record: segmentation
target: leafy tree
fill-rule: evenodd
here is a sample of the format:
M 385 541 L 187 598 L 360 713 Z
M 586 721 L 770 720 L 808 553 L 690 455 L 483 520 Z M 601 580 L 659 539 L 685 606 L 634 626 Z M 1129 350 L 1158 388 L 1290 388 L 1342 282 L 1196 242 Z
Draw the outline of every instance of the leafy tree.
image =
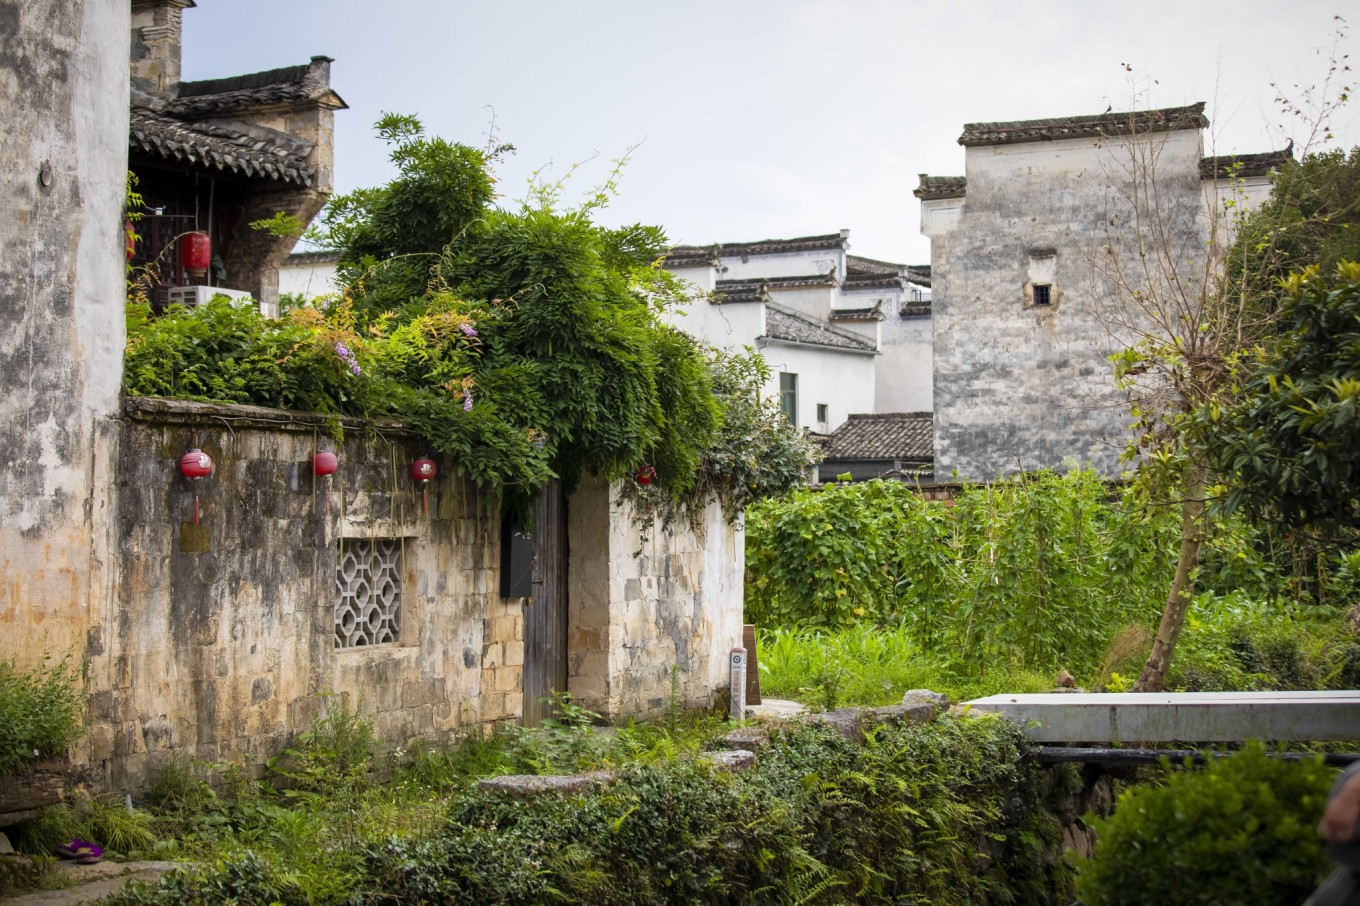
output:
M 1210 406 L 1201 415 L 1202 426 L 1213 439 L 1213 464 L 1230 485 L 1224 504 L 1228 510 L 1243 507 L 1255 515 L 1279 520 L 1286 525 L 1354 538 L 1360 527 L 1360 264 L 1342 261 L 1330 279 L 1314 264 L 1282 281 L 1281 334 L 1247 366 L 1248 375 L 1238 401 L 1227 407 Z

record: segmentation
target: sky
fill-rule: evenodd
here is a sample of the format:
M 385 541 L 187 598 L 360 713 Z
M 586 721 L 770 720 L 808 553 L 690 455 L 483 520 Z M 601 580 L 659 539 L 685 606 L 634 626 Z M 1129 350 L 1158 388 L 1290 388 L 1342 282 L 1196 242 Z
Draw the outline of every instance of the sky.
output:
M 628 155 L 617 197 L 598 219 L 609 224 L 659 223 L 675 243 L 705 244 L 822 234 L 849 228 L 851 253 L 902 263 L 928 263 L 929 242 L 919 234 L 918 174 L 963 175 L 964 155 L 957 139 L 966 122 L 1026 119 L 1208 102 L 1210 148 L 1220 153 L 1262 151 L 1307 143 L 1306 118 L 1282 114 L 1276 93 L 1304 102 L 1303 86 L 1322 86 L 1330 61 L 1341 2 L 1237 0 L 935 2 L 931 0 L 480 0 L 201 0 L 184 15 L 183 78 L 202 80 L 298 64 L 319 53 L 333 57 L 332 85 L 350 106 L 336 114 L 336 190 L 386 183 L 395 173 L 372 127 L 384 111 L 418 115 L 430 133 L 480 147 L 493 137 L 518 149 L 496 168 L 504 206 L 518 203 L 535 171 L 555 181 L 582 164 L 566 183 L 565 200 L 579 200 L 608 178 L 615 160 Z M 1336 146 L 1360 146 L 1360 108 L 1352 104 L 1330 118 Z M 1338 53 L 1350 53 L 1358 39 L 1346 36 Z

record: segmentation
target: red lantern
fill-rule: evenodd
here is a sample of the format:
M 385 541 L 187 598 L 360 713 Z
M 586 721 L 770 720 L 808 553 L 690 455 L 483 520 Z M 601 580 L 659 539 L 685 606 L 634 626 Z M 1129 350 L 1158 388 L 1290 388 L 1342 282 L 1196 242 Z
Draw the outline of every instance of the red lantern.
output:
M 187 274 L 192 278 L 205 278 L 211 263 L 211 244 L 209 236 L 202 232 L 188 232 L 181 237 L 181 262 Z
M 180 458 L 179 464 L 182 475 L 193 483 L 212 475 L 213 463 L 210 457 L 198 448 L 194 448 Z M 199 524 L 200 516 L 199 495 L 195 485 L 193 519 L 195 525 Z
M 325 497 L 325 515 L 329 515 L 329 487 L 330 477 L 338 468 L 338 457 L 333 452 L 324 451 L 314 454 L 312 460 L 313 469 L 315 475 L 323 478 L 323 493 Z
M 421 486 L 422 498 L 422 512 L 428 514 L 428 484 L 437 474 L 437 467 L 434 461 L 423 456 L 413 461 L 410 468 L 410 473 L 413 479 Z
M 638 468 L 635 477 L 636 482 L 642 486 L 646 486 L 650 485 L 657 475 L 655 468 L 650 466 L 643 466 Z
M 136 252 L 136 234 L 134 226 L 131 220 L 127 220 L 124 225 L 125 237 L 125 253 L 126 259 L 129 263 L 134 259 Z
M 332 452 L 325 451 L 317 453 L 313 456 L 312 461 L 314 472 L 317 476 L 328 476 L 334 473 L 338 467 L 338 457 Z
M 213 469 L 213 464 L 210 456 L 198 448 L 194 448 L 180 458 L 180 470 L 185 477 L 194 480 L 209 477 Z

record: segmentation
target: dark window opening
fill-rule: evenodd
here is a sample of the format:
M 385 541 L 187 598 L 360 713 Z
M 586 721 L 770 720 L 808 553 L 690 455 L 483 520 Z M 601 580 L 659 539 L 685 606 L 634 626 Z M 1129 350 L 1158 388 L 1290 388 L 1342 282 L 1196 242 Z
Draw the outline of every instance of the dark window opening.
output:
M 1037 306 L 1040 305 L 1051 305 L 1051 290 L 1052 288 L 1050 284 L 1035 284 L 1033 287 L 1033 304 Z
M 780 372 L 780 408 L 791 425 L 797 426 L 797 374 L 785 372 Z
M 817 404 L 817 422 L 824 424 L 828 421 L 829 412 L 829 408 L 828 404 Z

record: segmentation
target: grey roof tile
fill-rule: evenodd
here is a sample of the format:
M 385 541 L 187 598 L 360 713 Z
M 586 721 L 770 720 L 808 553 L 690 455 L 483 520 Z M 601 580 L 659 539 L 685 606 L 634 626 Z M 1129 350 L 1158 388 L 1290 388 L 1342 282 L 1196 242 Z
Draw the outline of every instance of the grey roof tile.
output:
M 855 333 L 837 328 L 827 323 L 774 303 L 766 303 L 766 337 L 771 340 L 833 348 L 864 354 L 877 354 L 877 348 L 873 342 Z
M 270 136 L 270 131 L 241 124 L 239 129 L 219 122 L 185 122 L 144 107 L 132 107 L 128 142 L 133 150 L 167 159 L 257 178 L 268 178 L 310 187 L 315 172 L 303 156 L 297 155 L 297 142 L 284 135 Z
M 682 265 L 676 262 L 690 262 L 709 261 L 721 256 L 732 257 L 779 254 L 826 249 L 840 249 L 848 239 L 840 233 L 784 239 L 769 239 L 752 242 L 716 244 L 704 246 L 676 245 L 669 250 L 665 262 L 666 266 L 697 266 L 693 264 Z
M 966 124 L 958 142 L 965 146 L 981 146 L 1131 134 L 1205 128 L 1210 124 L 1204 114 L 1205 102 L 1200 102 L 1189 106 L 1030 120 Z
M 919 177 L 919 186 L 913 193 L 920 200 L 934 200 L 966 197 L 966 177 L 960 176 L 934 176 L 922 173 Z
M 1219 179 L 1256 177 L 1263 176 L 1276 169 L 1293 159 L 1292 146 L 1283 150 L 1244 154 L 1212 156 L 1203 158 L 1200 164 L 1200 174 L 1202 179 Z
M 167 112 L 177 117 L 192 118 L 219 115 L 236 111 L 280 105 L 293 105 L 309 102 L 318 102 L 337 109 L 344 109 L 348 106 L 329 86 L 329 57 L 317 56 L 307 64 L 218 79 L 181 82 L 176 98 L 168 103 Z
M 933 414 L 929 412 L 860 414 L 850 415 L 847 421 L 830 434 L 824 448 L 825 461 L 899 460 L 921 462 L 932 462 L 934 457 L 933 442 Z

